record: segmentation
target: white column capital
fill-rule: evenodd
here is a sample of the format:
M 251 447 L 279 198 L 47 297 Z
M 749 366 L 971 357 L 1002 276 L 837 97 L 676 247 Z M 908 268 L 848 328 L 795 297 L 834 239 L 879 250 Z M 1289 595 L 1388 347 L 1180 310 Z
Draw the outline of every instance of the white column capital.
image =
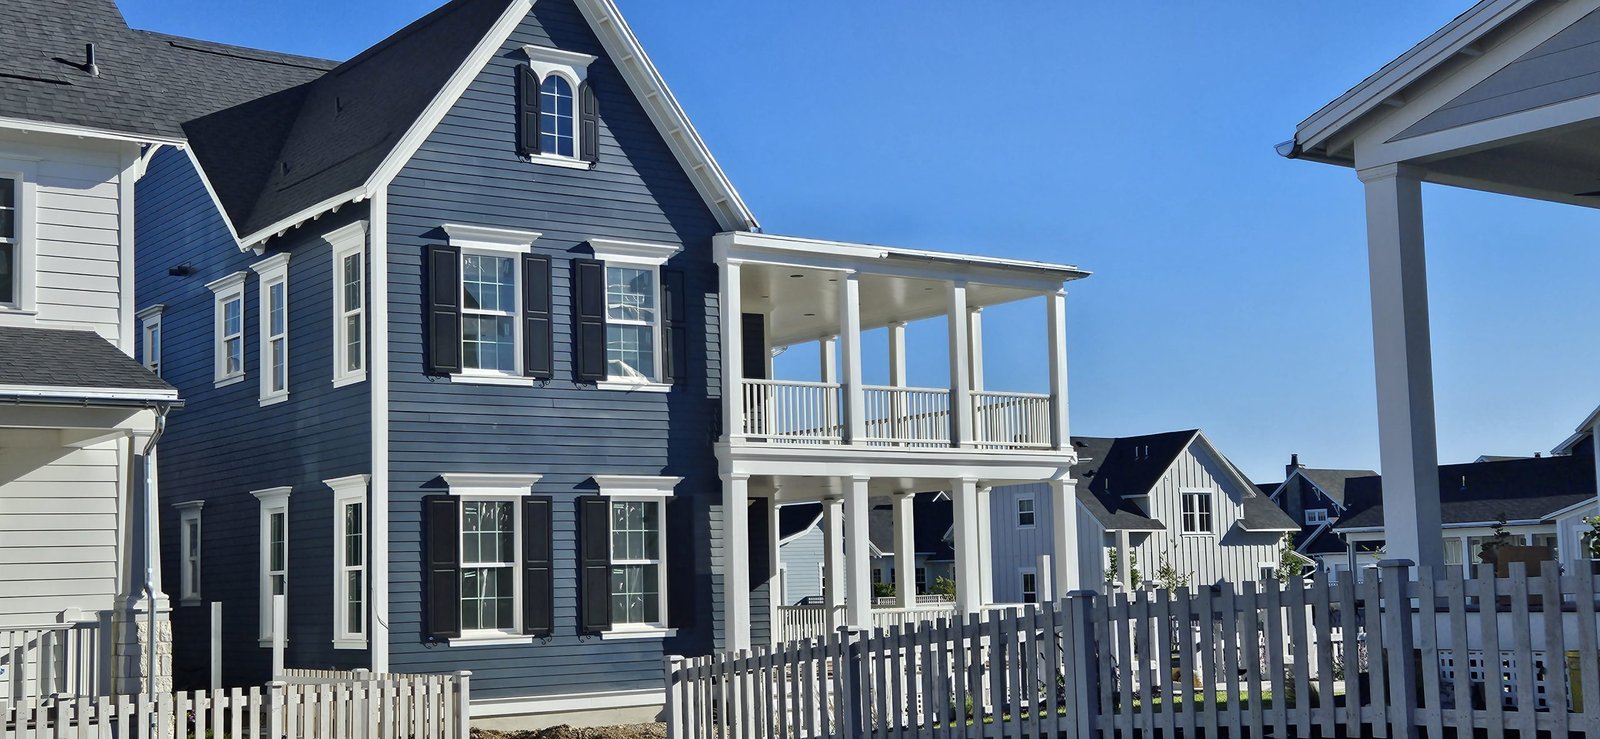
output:
M 1359 180 L 1365 183 L 1398 178 L 1420 180 L 1426 175 L 1426 170 L 1418 166 L 1404 163 L 1389 163 L 1358 170 L 1357 175 Z

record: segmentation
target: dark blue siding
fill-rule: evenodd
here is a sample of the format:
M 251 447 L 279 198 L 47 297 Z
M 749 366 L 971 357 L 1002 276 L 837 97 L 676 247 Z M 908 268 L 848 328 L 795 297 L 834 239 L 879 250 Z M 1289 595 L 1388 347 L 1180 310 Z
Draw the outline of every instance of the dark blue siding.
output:
M 394 671 L 473 670 L 475 696 L 532 696 L 659 687 L 663 651 L 694 653 L 710 649 L 716 601 L 711 566 L 714 506 L 721 496 L 713 449 L 718 411 L 717 282 L 710 243 L 719 226 L 570 0 L 541 0 L 389 189 L 391 440 L 391 656 Z M 544 475 L 534 492 L 555 496 L 555 636 L 536 644 L 468 648 L 430 647 L 423 639 L 420 542 L 421 497 L 443 489 L 438 475 L 449 472 L 536 473 Z M 423 248 L 444 238 L 439 226 L 445 222 L 540 231 L 533 249 L 554 259 L 555 380 L 533 388 L 458 384 L 422 373 Z M 684 248 L 667 266 L 685 273 L 689 326 L 689 377 L 670 393 L 627 393 L 577 385 L 572 381 L 570 258 L 589 254 L 584 242 L 595 236 L 680 244 Z M 598 474 L 674 475 L 685 478 L 668 508 L 670 623 L 680 630 L 677 640 L 605 640 L 577 635 L 575 497 L 593 490 L 589 477 Z M 513 72 L 529 43 L 602 56 L 589 70 L 601 116 L 600 165 L 590 172 L 522 162 L 514 153 Z
M 370 400 L 367 383 L 332 388 L 332 249 L 318 236 L 365 214 L 356 206 L 273 241 L 267 255 L 289 250 L 289 400 L 260 408 L 258 276 L 251 271 L 246 281 L 244 323 L 246 380 L 223 388 L 213 388 L 213 293 L 204 286 L 212 280 L 244 269 L 263 258 L 237 249 L 185 154 L 169 149 L 155 156 L 137 191 L 137 307 L 163 303 L 163 376 L 179 389 L 188 406 L 173 413 L 159 449 L 164 585 L 176 605 L 179 587 L 176 501 L 206 500 L 202 513 L 202 597 L 224 603 L 226 684 L 260 683 L 269 677 L 270 650 L 258 646 L 259 508 L 251 490 L 290 485 L 289 640 L 286 663 L 294 667 L 357 667 L 369 663 L 365 650 L 332 650 L 333 527 L 331 493 L 321 480 L 369 472 Z M 175 607 L 175 669 L 181 688 L 206 682 L 209 607 Z M 193 271 L 189 276 L 169 276 L 168 268 L 187 263 Z

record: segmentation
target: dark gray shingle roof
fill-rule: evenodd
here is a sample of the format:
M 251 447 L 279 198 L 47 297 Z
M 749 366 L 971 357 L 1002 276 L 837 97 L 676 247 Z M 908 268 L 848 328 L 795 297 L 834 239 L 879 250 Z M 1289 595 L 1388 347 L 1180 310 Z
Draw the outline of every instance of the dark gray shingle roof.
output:
M 1538 520 L 1560 510 L 1596 497 L 1594 458 L 1585 456 L 1555 456 L 1440 466 L 1439 472 L 1443 524 L 1491 523 L 1503 516 L 1508 520 Z M 1346 489 L 1348 510 L 1335 527 L 1339 530 L 1383 525 L 1382 482 L 1379 476 L 1351 479 Z
M 1376 477 L 1377 473 L 1373 470 L 1343 469 L 1300 468 L 1298 472 L 1335 502 L 1342 506 L 1346 505 L 1346 489 L 1349 481 L 1364 478 Z
M 0 397 L 20 387 L 62 389 L 61 397 L 74 397 L 70 389 L 123 390 L 151 397 L 175 394 L 175 389 L 94 332 L 87 331 L 6 326 L 0 326 Z

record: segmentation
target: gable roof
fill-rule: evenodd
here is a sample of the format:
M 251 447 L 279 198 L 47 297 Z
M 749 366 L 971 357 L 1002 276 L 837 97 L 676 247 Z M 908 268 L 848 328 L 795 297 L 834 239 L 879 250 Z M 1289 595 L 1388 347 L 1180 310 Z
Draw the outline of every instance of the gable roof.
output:
M 1446 525 L 1491 524 L 1502 516 L 1513 521 L 1541 521 L 1557 512 L 1596 498 L 1594 461 L 1588 457 L 1555 456 L 1440 466 L 1439 471 L 1442 523 Z M 1368 529 L 1383 526 L 1382 484 L 1380 476 L 1351 479 L 1346 490 L 1348 510 L 1335 526 L 1335 530 Z
M 1313 485 L 1327 498 L 1342 507 L 1347 507 L 1346 499 L 1348 487 L 1351 481 L 1363 478 L 1376 478 L 1379 474 L 1374 470 L 1354 469 L 1334 469 L 1301 467 L 1294 472 Z
M 806 532 L 819 525 L 823 514 L 821 503 L 798 503 L 778 506 L 779 536 L 780 543 Z
M 108 402 L 154 402 L 174 404 L 178 398 L 177 390 L 92 331 L 9 326 L 0 326 L 0 398 L 23 401 L 68 401 L 90 405 Z
M 914 523 L 913 542 L 915 554 L 926 555 L 932 560 L 941 561 L 952 559 L 954 555 L 953 545 L 944 537 L 953 525 L 953 506 L 949 497 L 936 492 L 916 493 L 913 500 L 913 519 Z M 882 553 L 892 556 L 895 550 L 894 537 L 894 517 L 892 505 L 876 505 L 869 511 L 869 541 Z

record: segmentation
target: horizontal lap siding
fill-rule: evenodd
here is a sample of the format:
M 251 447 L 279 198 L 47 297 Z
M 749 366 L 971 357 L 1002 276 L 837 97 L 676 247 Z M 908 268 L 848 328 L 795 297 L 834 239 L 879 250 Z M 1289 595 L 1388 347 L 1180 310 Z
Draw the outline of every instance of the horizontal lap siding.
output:
M 717 285 L 710 241 L 718 226 L 570 0 L 542 0 L 506 43 L 389 187 L 391 587 L 391 667 L 397 671 L 473 670 L 475 696 L 523 697 L 659 687 L 663 651 L 694 652 L 709 649 L 717 594 L 711 563 L 720 491 L 712 448 L 715 428 Z M 555 634 L 534 644 L 468 648 L 427 644 L 422 619 L 421 498 L 445 490 L 440 474 L 451 472 L 543 474 L 533 492 L 554 496 Z M 554 380 L 533 388 L 460 384 L 424 374 L 422 320 L 425 278 L 421 267 L 426 244 L 444 242 L 442 223 L 489 226 L 540 232 L 533 251 L 553 259 Z M 596 237 L 676 244 L 684 248 L 667 266 L 685 273 L 690 375 L 669 394 L 605 391 L 573 382 L 571 258 L 590 255 L 586 240 Z M 685 478 L 667 510 L 669 614 L 680 636 L 665 647 L 661 640 L 605 640 L 577 635 L 576 497 L 594 491 L 590 478 L 597 474 L 673 475 Z M 521 162 L 515 154 L 513 73 L 526 43 L 602 55 L 589 69 L 600 109 L 600 165 L 590 172 Z
M 116 591 L 119 442 L 108 442 L 86 449 L 67 451 L 65 455 L 0 486 L 0 629 L 9 624 L 36 624 L 54 622 L 63 610 L 77 607 L 86 613 L 111 609 Z
M 288 666 L 315 668 L 366 666 L 366 651 L 333 649 L 333 516 L 330 491 L 321 480 L 369 472 L 369 395 L 367 383 L 332 388 L 332 250 L 320 236 L 365 214 L 353 207 L 272 241 L 265 256 L 239 251 L 185 155 L 170 149 L 156 155 L 138 189 L 138 308 L 163 303 L 163 377 L 179 389 L 188 406 L 172 414 L 160 451 L 164 587 L 176 604 L 179 587 L 177 502 L 202 500 L 202 599 L 224 602 L 225 679 L 228 684 L 254 684 L 268 679 L 270 651 L 259 646 L 259 504 L 250 491 L 291 485 L 288 571 L 289 641 L 286 659 Z M 286 249 L 289 253 L 289 400 L 260 407 L 259 280 L 249 265 Z M 205 284 L 240 270 L 247 271 L 244 322 L 246 380 L 221 388 L 213 387 L 213 294 Z M 175 642 L 174 666 L 179 683 L 192 686 L 205 684 L 210 614 L 207 607 L 174 606 L 174 625 L 184 637 Z M 169 267 L 188 263 L 189 276 L 170 276 Z

